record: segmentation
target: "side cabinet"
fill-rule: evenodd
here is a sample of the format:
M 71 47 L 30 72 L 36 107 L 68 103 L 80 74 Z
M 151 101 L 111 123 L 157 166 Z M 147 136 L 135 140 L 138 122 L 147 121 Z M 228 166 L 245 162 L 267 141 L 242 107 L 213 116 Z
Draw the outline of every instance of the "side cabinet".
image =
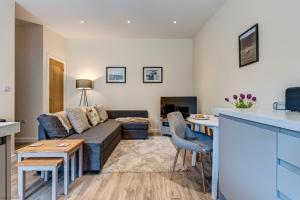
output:
M 279 132 L 279 128 L 265 125 L 227 116 L 221 115 L 220 120 L 219 140 L 220 142 L 220 178 L 219 182 L 220 190 L 220 200 L 275 200 L 279 199 L 277 192 L 277 136 Z
M 293 200 L 300 199 L 300 133 L 284 129 L 280 129 L 280 133 L 278 135 L 278 167 L 277 174 L 278 172 L 277 180 L 277 184 L 278 196 L 283 200 Z
M 0 184 L 0 199 L 5 199 L 6 197 L 6 176 L 7 178 L 6 171 L 6 144 L 1 141 L 0 148 L 0 180 L 2 184 Z M 1 137 L 0 139 L 2 139 Z

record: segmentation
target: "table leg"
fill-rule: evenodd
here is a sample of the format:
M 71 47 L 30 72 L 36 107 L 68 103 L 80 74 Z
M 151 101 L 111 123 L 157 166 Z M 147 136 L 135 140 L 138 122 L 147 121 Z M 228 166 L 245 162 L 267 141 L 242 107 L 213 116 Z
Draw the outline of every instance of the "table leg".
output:
M 41 178 L 44 179 L 45 182 L 45 171 L 41 171 Z
M 18 155 L 17 160 L 17 162 L 21 162 L 22 161 L 22 157 L 21 153 L 16 154 Z
M 25 175 L 25 171 L 19 167 L 18 170 L 18 199 L 23 200 L 25 199 L 25 187 L 26 183 L 25 178 L 26 180 Z
M 79 154 L 78 152 L 79 160 L 79 168 L 78 166 L 79 173 L 79 177 L 81 177 L 83 173 L 83 145 L 81 145 L 79 149 Z
M 218 192 L 218 188 L 219 170 L 219 129 L 216 127 L 214 127 L 213 130 L 214 134 L 213 135 L 213 154 L 212 171 L 212 184 L 211 182 L 212 187 L 211 192 L 211 196 L 212 200 L 217 200 Z
M 57 190 L 58 174 L 58 169 L 55 167 L 56 168 L 52 169 L 52 200 L 56 200 L 57 198 Z
M 69 179 L 69 155 L 66 153 L 64 156 L 64 195 L 68 195 Z
M 47 182 L 48 180 L 48 174 L 49 176 L 48 171 L 44 171 L 44 181 Z
M 196 166 L 196 160 L 197 154 L 194 150 L 192 153 L 192 167 Z
M 75 154 L 77 153 L 74 153 L 71 157 L 71 181 L 74 182 L 75 180 L 75 169 L 76 171 L 75 162 Z

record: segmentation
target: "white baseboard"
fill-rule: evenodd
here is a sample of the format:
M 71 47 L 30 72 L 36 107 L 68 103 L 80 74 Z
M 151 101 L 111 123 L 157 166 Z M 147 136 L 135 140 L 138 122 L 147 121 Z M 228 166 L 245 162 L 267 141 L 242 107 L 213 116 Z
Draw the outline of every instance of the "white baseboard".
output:
M 32 143 L 38 141 L 38 138 L 15 138 L 15 143 Z

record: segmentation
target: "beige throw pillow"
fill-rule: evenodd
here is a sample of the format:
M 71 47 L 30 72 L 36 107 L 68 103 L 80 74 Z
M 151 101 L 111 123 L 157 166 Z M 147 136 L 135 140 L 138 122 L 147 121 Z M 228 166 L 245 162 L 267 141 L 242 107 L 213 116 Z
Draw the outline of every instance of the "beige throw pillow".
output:
M 103 105 L 95 105 L 94 107 L 97 111 L 100 117 L 100 121 L 101 123 L 106 121 L 108 119 L 108 115 Z
M 94 107 L 91 107 L 86 109 L 86 114 L 88 118 L 91 125 L 94 126 L 98 125 L 100 122 L 100 118 L 98 113 L 95 109 Z
M 81 133 L 90 128 L 91 127 L 89 123 L 86 115 L 81 108 L 70 108 L 72 109 L 67 109 L 67 114 L 68 118 L 74 129 L 77 133 Z
M 67 131 L 69 133 L 72 128 L 73 128 L 67 116 L 67 113 L 65 111 L 61 111 L 61 112 L 54 113 L 55 116 L 58 117 L 58 118 L 64 127 Z

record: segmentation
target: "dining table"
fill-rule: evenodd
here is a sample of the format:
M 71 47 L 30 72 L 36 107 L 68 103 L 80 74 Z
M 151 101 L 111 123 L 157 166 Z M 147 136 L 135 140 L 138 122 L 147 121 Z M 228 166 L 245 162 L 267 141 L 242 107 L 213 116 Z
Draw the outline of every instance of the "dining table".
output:
M 212 173 L 211 192 L 211 196 L 212 200 L 217 200 L 218 194 L 218 189 L 219 169 L 219 119 L 217 116 L 211 115 L 205 115 L 204 119 L 199 119 L 195 118 L 195 115 L 192 115 L 186 119 L 187 121 L 195 126 L 195 129 L 201 130 L 201 127 L 206 127 L 213 130 L 213 143 L 212 164 Z M 195 166 L 197 153 L 193 151 L 192 162 L 192 166 Z

